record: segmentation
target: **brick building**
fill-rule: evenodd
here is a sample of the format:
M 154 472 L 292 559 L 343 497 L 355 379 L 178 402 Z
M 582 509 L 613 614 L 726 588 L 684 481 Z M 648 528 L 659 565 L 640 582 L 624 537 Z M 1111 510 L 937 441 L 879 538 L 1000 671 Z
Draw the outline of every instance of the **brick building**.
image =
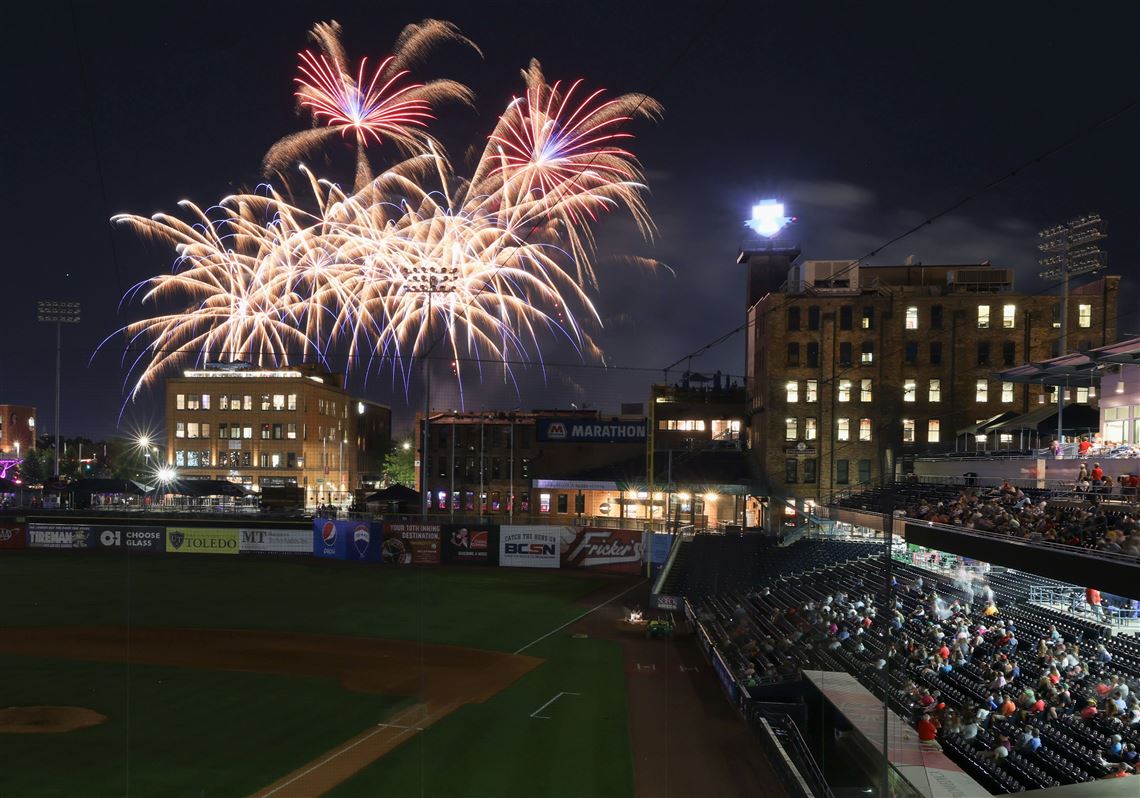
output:
M 997 381 L 995 374 L 1003 368 L 1059 355 L 1060 296 L 1016 293 L 1012 270 L 985 265 L 850 266 L 850 261 L 796 261 L 799 251 L 769 246 L 759 252 L 743 252 L 739 262 L 749 264 L 747 382 L 751 452 L 774 499 L 794 499 L 800 507 L 826 501 L 835 492 L 892 476 L 898 463 L 914 455 L 954 450 L 956 442 L 973 444 L 971 427 L 1005 412 L 1022 414 L 1036 407 L 1042 387 Z M 1071 289 L 1067 338 L 1071 349 L 1096 347 L 1115 340 L 1119 277 L 1107 276 Z
M 360 485 L 361 473 L 375 472 L 390 441 L 391 411 L 386 407 L 351 398 L 340 385 L 339 378 L 315 367 L 303 365 L 276 370 L 217 368 L 185 371 L 182 377 L 169 378 L 166 385 L 166 462 L 184 479 L 208 478 L 232 481 L 259 490 L 265 487 L 298 487 L 304 489 L 306 505 L 347 501 Z
M 36 412 L 35 407 L 9 404 L 0 404 L 0 454 L 16 456 L 27 452 L 34 448 L 36 433 Z

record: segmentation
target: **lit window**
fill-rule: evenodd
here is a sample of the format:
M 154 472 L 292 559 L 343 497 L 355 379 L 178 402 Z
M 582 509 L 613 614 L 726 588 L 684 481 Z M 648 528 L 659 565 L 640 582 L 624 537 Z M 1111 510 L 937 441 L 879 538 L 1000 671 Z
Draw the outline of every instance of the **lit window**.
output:
M 940 379 L 930 379 L 928 391 L 928 402 L 937 403 L 941 401 L 941 383 Z
M 1089 397 L 1089 389 L 1085 387 L 1078 387 L 1076 390 L 1076 402 L 1082 404 L 1087 404 Z
M 873 394 L 872 379 L 862 379 L 861 384 L 860 401 L 865 402 L 869 402 L 873 401 Z
M 785 418 L 785 439 L 788 441 L 795 441 L 798 437 L 798 419 L 793 417 Z
M 1015 329 L 1015 324 L 1016 306 L 1011 304 L 1003 305 L 1003 329 Z
M 251 411 L 253 408 L 252 399 L 253 399 L 252 395 L 244 395 L 243 400 L 242 409 L 246 411 Z M 235 408 L 235 403 L 231 400 L 231 408 Z
M 1011 382 L 1002 382 L 1001 401 L 1004 403 L 1012 403 L 1014 400 L 1014 384 Z
M 866 330 L 873 329 L 874 307 L 864 307 L 861 320 L 861 328 Z
M 849 402 L 851 399 L 852 381 L 848 379 L 840 379 L 838 387 L 838 392 L 837 401 L 842 402 Z
M 179 421 L 176 422 L 175 437 L 178 438 L 186 438 L 186 427 L 185 422 Z
M 286 439 L 297 439 L 297 423 L 288 423 L 286 426 Z
M 859 424 L 859 441 L 872 441 L 872 421 L 868 418 L 861 418 Z
M 846 418 L 837 418 L 837 440 L 842 441 L 850 441 L 850 419 Z
M 903 442 L 912 443 L 915 439 L 915 419 L 902 419 L 903 431 Z
M 540 513 L 549 513 L 551 509 L 551 494 L 547 493 L 540 493 L 539 498 L 540 499 L 539 508 Z
M 1013 437 L 1012 433 L 1002 433 L 999 435 L 1000 443 L 1004 444 L 1008 444 L 1012 443 Z
M 804 440 L 812 441 L 817 439 L 817 419 L 814 417 L 805 417 Z
M 176 394 L 176 410 L 185 410 L 185 394 Z
M 988 401 L 988 382 L 984 379 L 978 379 L 976 382 L 976 402 L 982 403 Z
M 293 411 L 297 409 L 297 394 L 289 394 L 287 397 L 287 410 Z
M 199 423 L 195 422 L 189 422 L 186 427 L 186 437 L 192 439 L 197 439 L 200 435 L 200 430 Z
M 916 402 L 916 380 L 912 379 L 905 379 L 903 386 L 903 398 L 904 402 Z
M 278 452 L 270 455 L 270 468 L 281 468 L 281 456 Z
M 805 380 L 805 401 L 809 403 L 814 403 L 818 401 L 818 384 L 817 380 Z
M 273 409 L 276 411 L 284 410 L 286 405 L 286 395 L 276 394 L 273 397 Z
M 799 401 L 798 394 L 798 381 L 788 381 L 786 384 L 786 401 L 789 403 L 794 403 Z
M 907 306 L 905 313 L 905 329 L 910 330 L 918 330 L 918 310 L 917 306 Z
M 861 363 L 864 365 L 869 365 L 873 363 L 874 357 L 874 346 L 873 342 L 865 342 L 862 344 L 861 355 Z
M 1092 323 L 1092 304 L 1078 304 L 1078 327 L 1083 328 L 1090 328 Z
M 940 440 L 940 420 L 936 419 L 932 419 L 928 421 L 928 430 L 927 439 L 929 443 L 938 443 Z
M 977 325 L 978 329 L 989 329 L 990 325 L 990 305 L 979 305 L 978 308 Z

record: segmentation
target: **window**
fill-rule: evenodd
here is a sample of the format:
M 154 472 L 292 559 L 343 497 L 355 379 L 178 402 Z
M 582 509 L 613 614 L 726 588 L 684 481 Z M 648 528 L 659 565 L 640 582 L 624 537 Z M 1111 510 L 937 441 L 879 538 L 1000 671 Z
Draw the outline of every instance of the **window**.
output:
M 223 410 L 229 410 L 229 399 L 228 395 L 220 395 L 219 398 L 218 409 Z
M 865 484 L 870 482 L 871 476 L 871 461 L 867 459 L 861 459 L 858 463 L 859 484 Z
M 1078 328 L 1090 328 L 1092 323 L 1092 304 L 1078 304 Z
M 940 442 L 940 419 L 932 419 L 928 421 L 928 426 L 927 439 L 928 443 L 936 443 Z
M 201 405 L 200 396 L 197 394 L 188 394 L 186 397 L 186 409 L 193 410 L 201 409 Z
M 873 383 L 872 379 L 861 379 L 860 400 L 862 402 L 873 402 Z
M 863 309 L 861 323 L 861 328 L 865 330 L 873 329 L 874 311 L 874 307 L 864 307 Z
M 789 417 L 785 419 L 785 441 L 795 441 L 798 437 L 798 419 L 793 417 Z
M 253 436 L 252 434 L 253 430 L 252 425 L 246 425 L 242 427 L 242 438 L 247 440 L 251 440 Z
M 976 382 L 976 402 L 982 403 L 988 401 L 988 382 L 984 379 L 978 379 Z
M 801 312 L 799 307 L 789 307 L 787 313 L 787 322 L 786 326 L 788 331 L 800 331 L 800 322 Z
M 739 419 L 714 419 L 710 422 L 712 437 L 715 440 L 721 440 L 734 441 L 739 440 L 741 423 Z
M 815 458 L 803 460 L 803 482 L 805 483 L 814 484 L 817 480 L 817 462 Z
M 246 411 L 251 411 L 253 408 L 252 399 L 252 395 L 244 395 L 242 403 L 242 409 Z M 231 408 L 234 409 L 235 407 L 235 403 L 231 398 Z
M 977 313 L 977 325 L 978 329 L 990 329 L 990 305 L 979 305 Z
M 186 438 L 186 423 L 181 421 L 177 421 L 175 425 L 175 438 Z
M 705 431 L 706 425 L 704 419 L 670 419 L 659 421 L 659 428 L 663 429 L 685 431 Z M 497 448 L 493 445 L 486 448 Z
M 288 452 L 286 456 L 286 467 L 291 469 L 297 467 L 297 460 L 295 452 Z
M 903 443 L 913 443 L 915 439 L 915 419 L 902 419 L 903 439 Z
M 817 380 L 805 380 L 805 402 L 810 403 L 814 403 L 818 401 L 818 384 Z
M 990 365 L 990 344 L 987 342 L 979 342 L 977 345 L 977 366 L 986 366 Z
M 1011 304 L 1003 305 L 1002 325 L 1004 329 L 1015 329 L 1016 306 Z
M 928 394 L 928 401 L 932 403 L 939 403 L 941 400 L 941 380 L 936 378 L 929 379 Z
M 837 418 L 837 433 L 836 438 L 840 441 L 850 441 L 850 418 Z
M 930 311 L 930 325 L 933 330 L 941 330 L 942 328 L 943 310 L 941 305 L 932 305 Z
M 1087 404 L 1089 397 L 1088 388 L 1084 387 L 1078 387 L 1076 390 L 1076 403 L 1081 404 Z
M 271 400 L 269 395 L 261 395 L 260 400 L 260 408 L 262 411 L 266 411 L 270 409 L 271 405 Z
M 916 402 L 916 379 L 905 379 L 903 385 L 903 402 Z
M 817 306 L 810 306 L 808 309 L 808 330 L 815 331 L 819 330 L 820 326 L 820 308 Z
M 287 409 L 294 412 L 297 408 L 297 394 L 289 394 L 287 397 Z
M 283 439 L 283 425 L 279 423 L 275 423 L 273 426 L 273 440 L 279 440 Z
M 297 439 L 297 423 L 286 423 L 286 439 Z
M 226 439 L 229 437 L 228 424 L 223 422 L 218 424 L 218 439 Z
M 836 484 L 849 484 L 849 461 L 845 459 L 836 460 Z
M 1053 306 L 1053 319 L 1052 324 L 1053 328 L 1060 328 L 1061 324 L 1061 312 L 1059 304 Z
M 838 390 L 837 401 L 842 402 L 848 402 L 851 400 L 852 380 L 848 379 L 840 379 L 838 385 Z
M 935 365 L 941 364 L 942 348 L 941 342 L 930 342 L 930 364 Z
M 799 350 L 800 348 L 798 343 L 788 343 L 787 348 L 787 352 L 786 365 L 789 367 L 795 367 L 799 366 Z
M 200 425 L 196 422 L 189 422 L 186 426 L 186 437 L 190 439 L 196 439 L 200 437 Z
M 905 313 L 905 329 L 910 330 L 918 330 L 918 306 L 907 306 Z
M 185 451 L 181 450 L 175 450 L 175 466 L 185 466 L 186 460 L 186 455 Z
M 798 394 L 798 381 L 788 381 L 785 386 L 786 394 L 786 401 L 789 403 L 794 403 L 799 401 Z
M 841 342 L 839 349 L 839 366 L 852 366 L 852 344 L 849 342 Z
M 859 441 L 872 441 L 872 420 L 869 418 L 861 418 L 859 424 Z
M 917 363 L 918 353 L 918 342 L 907 342 L 904 347 L 904 365 L 914 365 Z
M 1014 400 L 1014 384 L 1011 382 L 1002 382 L 1001 395 L 1001 401 L 1004 403 L 1012 403 Z
M 557 503 L 557 513 L 564 514 L 568 513 L 568 494 L 558 494 Z
M 785 482 L 790 484 L 798 482 L 797 465 L 797 460 L 793 458 L 787 458 L 785 462 Z
M 806 365 L 811 368 L 815 368 L 819 366 L 819 357 L 820 347 L 818 342 L 808 342 L 806 349 Z
M 817 439 L 817 419 L 814 417 L 807 417 L 803 420 L 805 421 L 804 430 L 804 440 L 809 441 L 813 441 Z
M 286 405 L 286 399 L 285 395 L 279 394 L 275 394 L 273 397 L 272 406 L 275 411 L 280 411 L 285 409 Z
M 1003 365 L 1008 366 L 1012 366 L 1016 364 L 1016 343 L 1012 341 L 1008 341 L 1003 343 L 1002 349 Z
M 852 330 L 852 319 L 853 315 L 851 306 L 845 305 L 840 308 L 840 330 Z
M 266 440 L 270 439 L 271 435 L 272 428 L 269 423 L 262 423 L 260 429 L 260 437 L 262 440 Z
M 861 363 L 864 365 L 869 365 L 873 363 L 874 355 L 874 343 L 870 341 L 866 341 L 862 343 L 861 352 Z
M 182 410 L 186 409 L 186 398 L 184 394 L 177 394 L 175 398 L 176 398 L 176 402 L 175 402 L 177 410 Z

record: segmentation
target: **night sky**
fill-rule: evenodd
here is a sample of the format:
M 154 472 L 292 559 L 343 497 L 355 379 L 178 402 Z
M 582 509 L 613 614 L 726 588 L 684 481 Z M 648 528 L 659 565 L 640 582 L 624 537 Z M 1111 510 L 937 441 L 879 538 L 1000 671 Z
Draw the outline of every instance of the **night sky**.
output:
M 8 21 L 7 110 L 0 156 L 5 187 L 4 344 L 0 356 L 0 401 L 37 405 L 44 431 L 51 429 L 54 330 L 35 322 L 36 299 L 82 300 L 84 323 L 65 331 L 63 433 L 97 437 L 154 425 L 161 417 L 161 392 L 151 391 L 123 412 L 122 338 L 91 359 L 98 342 L 145 311 L 118 303 L 130 285 L 170 268 L 173 252 L 108 222 L 113 213 L 175 212 L 183 197 L 205 206 L 259 182 L 261 156 L 279 137 L 309 125 L 292 98 L 297 56 L 314 21 L 338 19 L 350 59 L 383 57 L 403 25 L 429 16 L 452 20 L 484 50 L 484 57 L 446 45 L 415 76 L 459 78 L 477 92 L 477 111 L 444 108 L 432 127 L 462 172 L 467 147 L 481 148 L 496 116 L 522 85 L 517 70 L 539 57 L 549 79 L 582 77 L 613 92 L 646 91 L 666 106 L 663 121 L 635 123 L 633 147 L 647 171 L 658 237 L 645 243 L 626 219 L 607 220 L 599 236 L 600 312 L 606 327 L 595 334 L 612 368 L 602 370 L 551 338 L 543 346 L 551 369 L 522 369 L 520 397 L 493 368 L 464 380 L 466 407 L 552 407 L 586 403 L 615 413 L 620 401 L 642 401 L 663 368 L 742 322 L 744 277 L 734 262 L 751 204 L 764 197 L 782 197 L 798 220 L 789 235 L 811 259 L 855 258 L 1018 165 L 1079 134 L 1076 143 L 869 261 L 991 262 L 1016 268 L 1019 289 L 1036 290 L 1036 230 L 1094 209 L 1108 220 L 1110 271 L 1126 276 L 1118 328 L 1140 333 L 1140 280 L 1131 280 L 1140 250 L 1140 110 L 1136 105 L 1090 133 L 1087 127 L 1140 96 L 1135 40 L 1140 14 L 1128 4 L 987 3 L 932 6 L 838 3 L 522 3 L 516 2 L 227 3 L 165 4 L 22 4 Z M 401 420 L 423 400 L 416 380 L 407 392 L 387 371 L 351 388 L 395 408 Z M 693 362 L 694 371 L 742 373 L 744 339 L 738 334 Z M 309 161 L 324 175 L 351 185 L 351 153 L 332 146 L 326 157 Z M 441 363 L 433 406 L 451 406 L 459 401 Z M 630 254 L 658 259 L 675 270 L 650 272 L 610 257 Z

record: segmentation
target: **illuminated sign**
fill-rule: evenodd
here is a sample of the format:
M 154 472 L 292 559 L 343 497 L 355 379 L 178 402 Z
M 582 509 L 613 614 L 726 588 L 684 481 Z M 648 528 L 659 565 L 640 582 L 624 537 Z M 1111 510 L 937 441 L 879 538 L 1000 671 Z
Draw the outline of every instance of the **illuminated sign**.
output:
M 188 370 L 183 372 L 185 378 L 299 378 L 303 376 L 299 371 L 270 370 L 252 371 L 218 371 Z
M 771 238 L 777 234 L 790 222 L 795 221 L 794 217 L 785 216 L 785 205 L 771 198 L 770 200 L 763 200 L 758 204 L 753 206 L 751 218 L 745 222 L 747 226 L 760 235 Z
M 600 421 L 594 419 L 550 418 L 537 418 L 536 423 L 536 441 L 543 442 L 605 443 L 645 443 L 647 438 L 647 428 L 645 419 Z

